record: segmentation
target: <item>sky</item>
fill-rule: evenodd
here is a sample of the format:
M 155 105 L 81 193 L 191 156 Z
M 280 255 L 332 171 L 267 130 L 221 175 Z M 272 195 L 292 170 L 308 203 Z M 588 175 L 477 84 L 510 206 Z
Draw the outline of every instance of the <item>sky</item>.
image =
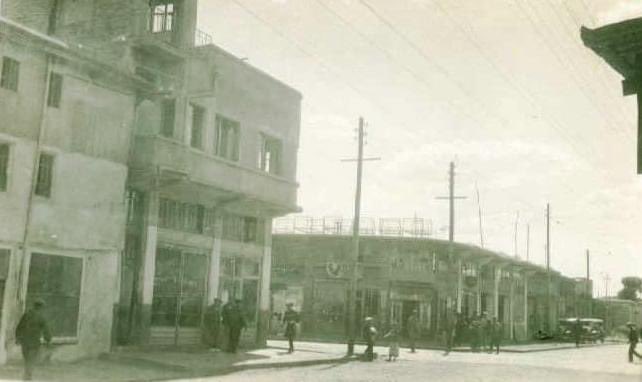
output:
M 456 202 L 455 241 L 480 245 L 479 211 L 481 207 L 484 247 L 525 259 L 527 251 L 527 228 L 529 262 L 545 264 L 545 204 L 551 205 L 551 267 L 570 277 L 586 276 L 586 249 L 591 252 L 591 272 L 595 295 L 604 295 L 607 275 L 610 295 L 619 289 L 622 276 L 642 275 L 642 234 L 642 178 L 636 174 L 637 103 L 634 97 L 622 97 L 621 77 L 582 43 L 579 34 L 580 26 L 594 27 L 642 15 L 642 0 L 199 0 L 199 28 L 213 36 L 213 42 L 303 93 L 300 145 L 298 159 L 299 203 L 305 216 L 353 216 L 355 165 L 340 160 L 356 156 L 356 128 L 360 116 L 367 122 L 366 155 L 382 158 L 364 165 L 362 213 L 366 218 L 421 217 L 432 220 L 434 238 L 448 239 L 448 203 L 435 197 L 448 195 L 448 164 L 456 162 L 455 193 L 468 198 Z

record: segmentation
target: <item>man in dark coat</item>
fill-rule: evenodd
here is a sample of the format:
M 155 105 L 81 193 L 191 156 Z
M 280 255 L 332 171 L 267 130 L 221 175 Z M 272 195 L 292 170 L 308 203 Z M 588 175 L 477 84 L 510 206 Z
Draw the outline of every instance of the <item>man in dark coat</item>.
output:
M 38 358 L 41 344 L 41 339 L 44 338 L 45 342 L 49 345 L 51 341 L 51 335 L 47 324 L 42 314 L 42 309 L 45 303 L 41 300 L 36 300 L 33 305 L 32 309 L 28 310 L 21 318 L 16 328 L 16 343 L 20 344 L 24 360 L 24 380 L 31 380 L 33 372 L 34 365 Z
M 574 325 L 573 330 L 573 331 L 576 347 L 580 347 L 581 338 L 582 334 L 582 326 L 581 322 L 579 318 L 577 318 Z
M 288 352 L 293 354 L 294 350 L 294 339 L 296 335 L 297 329 L 297 325 L 300 321 L 300 317 L 298 312 L 293 308 L 293 303 L 289 303 L 286 305 L 287 309 L 283 317 L 283 322 L 285 326 L 285 335 L 288 340 L 289 344 L 289 348 Z
M 221 300 L 215 297 L 213 304 L 208 307 L 206 312 L 204 325 L 205 323 L 206 341 L 208 346 L 213 349 L 218 347 L 218 341 L 220 333 L 221 319 Z
M 627 325 L 629 329 L 628 337 L 629 347 L 628 352 L 628 356 L 629 362 L 633 363 L 633 355 L 637 356 L 638 358 L 642 358 L 640 354 L 635 351 L 636 347 L 639 340 L 639 336 L 638 331 L 634 324 L 628 321 Z
M 456 314 L 453 318 L 448 317 L 445 321 L 444 333 L 445 351 L 444 356 L 448 355 L 452 349 L 455 335 L 455 330 L 458 325 L 459 318 Z
M 412 354 L 416 349 L 416 340 L 419 335 L 420 331 L 419 319 L 418 318 L 417 312 L 416 308 L 408 318 L 406 323 L 407 333 Z
M 496 354 L 499 354 L 500 346 L 503 333 L 503 329 L 501 323 L 494 316 L 490 325 L 490 348 L 492 353 L 493 348 L 497 349 L 496 350 Z
M 364 354 L 367 361 L 374 361 L 374 346 L 377 334 L 377 331 L 374 325 L 374 320 L 370 317 L 366 317 L 363 330 L 363 335 L 366 341 L 367 346 L 366 350 Z
M 240 300 L 235 300 L 227 303 L 223 308 L 223 325 L 225 325 L 228 331 L 228 344 L 227 351 L 231 353 L 236 353 L 238 346 L 241 332 L 246 326 L 245 320 L 242 313 Z

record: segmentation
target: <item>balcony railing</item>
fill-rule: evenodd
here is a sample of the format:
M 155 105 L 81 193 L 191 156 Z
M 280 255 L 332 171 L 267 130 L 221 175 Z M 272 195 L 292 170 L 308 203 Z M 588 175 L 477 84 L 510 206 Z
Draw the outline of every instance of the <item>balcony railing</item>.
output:
M 213 44 L 213 39 L 211 35 L 204 32 L 202 30 L 196 29 L 195 34 L 195 46 L 202 46 L 209 45 Z

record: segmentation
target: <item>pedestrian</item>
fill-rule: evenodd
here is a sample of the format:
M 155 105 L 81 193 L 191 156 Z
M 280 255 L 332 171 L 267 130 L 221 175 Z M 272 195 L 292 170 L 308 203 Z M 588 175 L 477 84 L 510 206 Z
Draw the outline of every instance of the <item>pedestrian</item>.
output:
M 574 325 L 573 330 L 574 337 L 576 348 L 579 348 L 580 346 L 582 331 L 582 327 L 581 322 L 579 318 L 577 318 Z
M 223 322 L 228 332 L 228 341 L 227 352 L 236 353 L 238 348 L 241 332 L 247 326 L 241 310 L 241 300 L 229 301 L 223 308 Z
M 364 338 L 366 341 L 367 347 L 364 354 L 366 361 L 374 361 L 374 346 L 377 334 L 377 331 L 372 317 L 366 317 L 365 320 L 363 334 Z
M 411 353 L 415 353 L 416 349 L 416 340 L 419 335 L 420 331 L 419 321 L 416 308 L 408 318 L 406 322 L 407 334 L 408 336 Z
M 444 333 L 445 351 L 444 356 L 448 355 L 451 352 L 455 335 L 455 331 L 458 325 L 458 321 L 459 321 L 457 316 L 454 317 L 454 323 L 452 319 L 446 318 L 445 322 Z
M 486 351 L 490 353 L 492 351 L 491 338 L 491 321 L 488 316 L 488 314 L 485 310 L 480 317 L 480 326 L 481 332 L 480 343 L 480 347 L 482 352 Z
M 490 325 L 490 338 L 491 342 L 490 346 L 491 350 L 491 354 L 494 347 L 496 350 L 496 354 L 499 354 L 501 341 L 503 333 L 503 328 L 501 322 L 494 316 Z
M 637 356 L 638 358 L 642 358 L 642 356 L 636 351 L 636 347 L 639 340 L 639 336 L 638 331 L 635 326 L 632 322 L 629 322 L 626 324 L 629 330 L 628 337 L 629 346 L 628 353 L 628 359 L 631 364 L 633 361 L 633 355 Z
M 399 326 L 395 323 L 393 323 L 390 330 L 384 337 L 388 339 L 389 343 L 389 354 L 388 361 L 396 361 L 399 356 Z
M 294 304 L 290 302 L 286 304 L 286 311 L 283 317 L 283 322 L 285 326 L 285 337 L 288 339 L 289 347 L 288 353 L 294 353 L 294 341 L 297 331 L 297 325 L 300 321 L 300 316 L 298 312 L 293 308 Z
M 15 336 L 16 338 L 16 343 L 20 344 L 24 361 L 24 380 L 32 380 L 34 366 L 38 359 L 41 345 L 41 341 L 43 337 L 48 347 L 52 338 L 46 321 L 43 315 L 42 311 L 44 307 L 44 300 L 38 299 L 33 303 L 33 307 L 26 312 L 21 318 L 16 328 Z
M 481 328 L 480 326 L 481 324 L 479 319 L 476 315 L 471 321 L 469 325 L 470 341 L 471 352 L 478 352 L 480 343 L 481 335 Z
M 204 321 L 205 327 L 205 332 L 206 342 L 207 346 L 211 349 L 215 349 L 219 346 L 218 342 L 220 334 L 221 320 L 221 306 L 222 302 L 219 298 L 215 298 L 213 303 L 207 309 Z

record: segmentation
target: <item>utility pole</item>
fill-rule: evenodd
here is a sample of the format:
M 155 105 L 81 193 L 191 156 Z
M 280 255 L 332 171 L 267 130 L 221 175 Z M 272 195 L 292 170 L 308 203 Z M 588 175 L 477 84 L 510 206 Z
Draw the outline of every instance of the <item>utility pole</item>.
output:
M 449 197 L 437 197 L 436 199 L 444 200 L 445 199 L 449 200 L 449 257 L 452 258 L 453 252 L 454 235 L 455 215 L 455 199 L 466 199 L 466 196 L 455 196 L 455 164 L 451 160 L 449 168 Z M 463 287 L 462 268 L 462 263 L 461 258 L 458 261 L 458 272 L 457 295 L 457 313 L 461 313 Z
M 341 160 L 344 162 L 357 162 L 357 173 L 354 212 L 353 227 L 353 232 L 352 265 L 352 272 L 350 280 L 348 306 L 348 339 L 347 344 L 348 348 L 347 353 L 350 356 L 354 354 L 354 345 L 357 335 L 356 314 L 356 299 L 358 279 L 358 271 L 360 248 L 359 242 L 360 230 L 359 224 L 360 220 L 361 196 L 362 172 L 363 161 L 381 160 L 378 158 L 363 158 L 364 134 L 364 120 L 360 116 L 358 131 L 358 154 L 356 159 L 351 159 Z
M 586 251 L 586 277 L 587 309 L 589 318 L 592 317 L 592 296 L 590 284 L 590 253 L 588 248 Z
M 479 228 L 480 238 L 480 242 L 481 248 L 484 248 L 483 228 L 482 225 L 482 214 L 480 200 L 480 195 L 477 183 L 475 185 L 477 198 L 478 208 Z
M 515 224 L 514 229 L 514 252 L 515 258 L 519 258 L 518 251 L 518 231 L 519 215 L 519 211 L 517 211 L 516 216 Z
M 528 223 L 527 226 L 526 245 L 526 259 L 527 263 L 529 261 L 530 243 L 530 223 Z
M 550 263 L 550 205 L 551 204 L 547 203 L 546 212 L 546 260 L 547 282 L 547 302 L 546 304 L 547 308 L 546 329 L 548 330 L 551 320 L 551 286 Z

